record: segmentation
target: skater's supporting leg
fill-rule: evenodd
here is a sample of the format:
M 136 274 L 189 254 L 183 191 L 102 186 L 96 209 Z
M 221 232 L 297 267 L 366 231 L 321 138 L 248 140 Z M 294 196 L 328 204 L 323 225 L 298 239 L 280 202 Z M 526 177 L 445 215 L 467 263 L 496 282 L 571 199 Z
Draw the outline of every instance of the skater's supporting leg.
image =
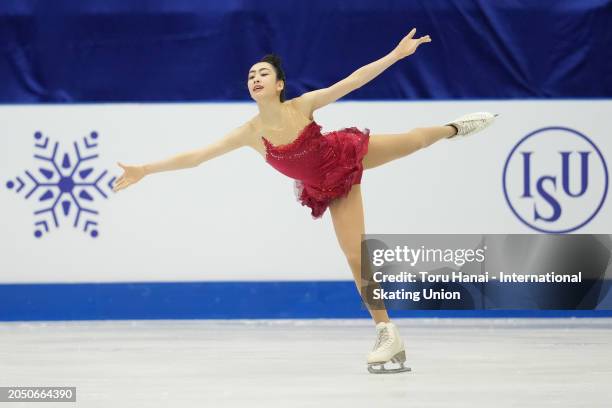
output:
M 362 291 L 361 268 L 361 235 L 365 233 L 364 219 L 362 199 L 360 185 L 355 183 L 347 196 L 333 200 L 329 207 L 333 222 L 334 227 L 339 244 L 346 257 L 352 272 L 359 293 L 363 297 Z M 364 299 L 364 303 L 368 306 L 369 312 L 376 323 L 384 322 L 388 322 L 389 318 L 384 306 L 378 310 L 372 309 Z
M 405 133 L 395 134 L 387 134 L 371 135 L 368 147 L 368 152 L 363 159 L 364 170 L 376 167 L 391 161 L 405 156 L 430 145 L 439 140 L 453 136 L 458 132 L 454 126 L 435 126 L 429 127 L 417 128 Z

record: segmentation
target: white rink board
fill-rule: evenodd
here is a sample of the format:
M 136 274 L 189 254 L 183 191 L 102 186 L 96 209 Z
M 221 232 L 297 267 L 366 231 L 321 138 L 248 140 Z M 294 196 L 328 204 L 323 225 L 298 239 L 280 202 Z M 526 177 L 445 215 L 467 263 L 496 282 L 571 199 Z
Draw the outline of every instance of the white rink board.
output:
M 40 167 L 40 161 L 34 159 L 34 132 L 39 131 L 67 148 L 95 129 L 99 134 L 98 158 L 92 164 L 97 170 L 106 169 L 118 177 L 122 171 L 115 163 L 138 164 L 155 161 L 211 143 L 256 113 L 255 103 L 194 104 L 133 104 L 0 106 L 0 163 L 3 178 L 0 191 L 0 283 L 246 280 L 302 280 L 351 279 L 349 268 L 336 240 L 329 210 L 321 220 L 312 220 L 309 209 L 296 202 L 292 180 L 272 169 L 255 150 L 245 147 L 191 169 L 155 174 L 107 199 L 94 195 L 99 234 L 95 239 L 72 227 L 73 219 L 59 216 L 60 227 L 39 238 L 34 237 L 34 212 L 40 205 L 7 188 L 6 182 Z M 518 220 L 505 201 L 501 180 L 504 162 L 519 139 L 539 128 L 561 126 L 576 129 L 595 143 L 607 161 L 612 161 L 611 118 L 612 100 L 573 101 L 337 102 L 314 113 L 324 132 L 351 126 L 371 129 L 372 135 L 403 132 L 418 127 L 442 124 L 471 111 L 490 111 L 502 114 L 494 126 L 475 136 L 455 143 L 442 141 L 412 155 L 364 172 L 362 185 L 367 233 L 537 233 Z M 609 196 L 594 219 L 574 233 L 612 233 L 612 212 Z M 592 179 L 592 187 L 602 181 Z

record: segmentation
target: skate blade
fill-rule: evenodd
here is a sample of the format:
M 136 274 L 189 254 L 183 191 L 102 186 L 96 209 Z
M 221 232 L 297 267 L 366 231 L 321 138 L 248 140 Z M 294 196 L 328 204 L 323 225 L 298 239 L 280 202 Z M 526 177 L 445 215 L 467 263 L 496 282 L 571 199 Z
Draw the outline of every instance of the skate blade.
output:
M 411 371 L 411 368 L 404 365 L 406 360 L 405 351 L 402 351 L 398 353 L 388 362 L 372 363 L 368 364 L 368 372 L 375 374 L 385 374 L 405 372 Z M 399 367 L 387 368 L 384 365 L 390 363 L 399 364 Z
M 368 364 L 368 372 L 374 374 L 391 374 L 405 372 L 410 372 L 411 368 L 403 364 L 405 363 L 400 363 L 400 367 L 394 368 L 387 368 L 382 364 Z

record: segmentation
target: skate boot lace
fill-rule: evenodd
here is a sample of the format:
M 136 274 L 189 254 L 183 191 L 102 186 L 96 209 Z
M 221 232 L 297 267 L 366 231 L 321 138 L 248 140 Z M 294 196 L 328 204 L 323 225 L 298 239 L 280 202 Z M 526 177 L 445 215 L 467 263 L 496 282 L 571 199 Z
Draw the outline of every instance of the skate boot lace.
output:
M 388 328 L 385 327 L 380 330 L 376 342 L 372 350 L 376 350 L 380 348 L 384 348 L 389 346 L 391 344 L 392 340 L 391 336 L 389 335 Z
M 471 131 L 475 129 L 481 125 L 487 120 L 483 119 L 471 119 L 471 120 L 464 122 L 466 129 L 467 132 Z
M 487 118 L 471 118 L 464 120 L 457 124 L 462 128 L 459 133 L 464 134 L 469 133 L 476 129 L 487 121 Z

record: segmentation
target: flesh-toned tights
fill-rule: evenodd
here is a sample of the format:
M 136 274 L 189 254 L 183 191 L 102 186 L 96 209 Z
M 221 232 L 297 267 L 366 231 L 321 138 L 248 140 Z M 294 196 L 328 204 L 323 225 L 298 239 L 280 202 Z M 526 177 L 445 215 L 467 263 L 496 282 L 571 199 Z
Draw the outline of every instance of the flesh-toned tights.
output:
M 340 246 L 350 266 L 358 290 L 362 296 L 361 265 L 361 235 L 365 233 L 363 205 L 360 184 L 355 184 L 347 196 L 332 201 L 329 207 L 335 232 Z M 368 147 L 368 152 L 363 159 L 364 171 L 403 157 L 428 146 L 439 140 L 453 136 L 456 132 L 455 128 L 448 126 L 436 126 L 432 127 L 417 128 L 405 133 L 371 135 Z M 371 307 L 364 300 L 375 323 L 382 322 L 388 322 L 389 318 L 386 309 L 382 306 Z

